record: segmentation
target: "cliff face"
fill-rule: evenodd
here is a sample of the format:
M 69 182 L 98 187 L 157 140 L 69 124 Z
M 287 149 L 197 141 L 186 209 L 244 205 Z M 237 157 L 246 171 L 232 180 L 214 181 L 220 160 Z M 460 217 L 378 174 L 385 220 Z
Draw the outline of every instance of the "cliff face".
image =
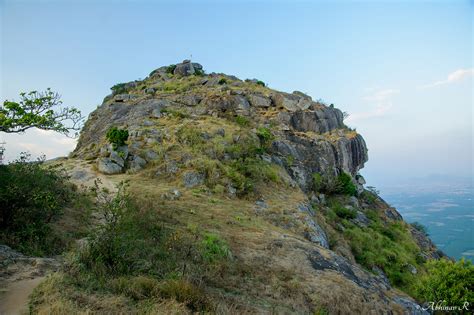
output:
M 154 198 L 161 198 L 163 207 L 183 207 L 181 189 L 186 196 L 204 193 L 219 200 L 210 207 L 200 200 L 186 200 L 185 206 L 194 206 L 193 214 L 201 226 L 210 222 L 231 240 L 231 247 L 237 262 L 250 268 L 262 278 L 252 286 L 243 283 L 237 284 L 239 293 L 234 299 L 239 303 L 259 296 L 263 301 L 239 310 L 259 313 L 268 311 L 264 303 L 277 303 L 286 312 L 312 312 L 318 304 L 336 313 L 421 313 L 412 299 L 392 286 L 391 280 L 397 281 L 400 273 L 409 280 L 419 259 L 436 258 L 441 255 L 427 237 L 406 224 L 398 213 L 375 194 L 364 189 L 365 181 L 358 173 L 368 159 L 366 144 L 362 136 L 343 124 L 343 114 L 340 110 L 317 101 L 301 92 L 285 93 L 270 89 L 258 80 L 241 80 L 233 76 L 221 74 L 203 74 L 201 65 L 186 61 L 180 64 L 155 70 L 146 79 L 117 85 L 103 103 L 89 116 L 72 158 L 90 161 L 99 172 L 108 175 L 126 173 Z M 298 292 L 296 304 L 288 306 L 295 297 L 279 297 L 272 283 L 264 282 L 282 271 L 294 273 L 299 285 L 291 292 Z M 356 190 L 353 196 L 341 195 L 341 191 L 321 190 L 317 183 L 332 183 L 344 173 Z M 126 145 L 114 147 L 107 142 L 106 134 L 110 127 L 126 129 L 129 135 Z M 373 241 L 362 243 L 371 237 L 376 244 L 391 244 L 393 252 L 381 253 Z M 242 216 L 257 221 L 258 225 L 250 227 L 242 224 Z M 234 226 L 235 213 L 239 213 L 238 225 Z M 406 243 L 399 247 L 398 238 Z M 136 195 L 144 193 L 136 188 Z M 222 225 L 215 222 L 220 217 Z

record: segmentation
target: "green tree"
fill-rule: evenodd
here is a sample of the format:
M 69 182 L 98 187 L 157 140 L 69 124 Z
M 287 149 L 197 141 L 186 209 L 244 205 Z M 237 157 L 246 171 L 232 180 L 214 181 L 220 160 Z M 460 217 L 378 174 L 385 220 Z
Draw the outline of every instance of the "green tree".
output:
M 471 262 L 463 259 L 455 262 L 445 259 L 427 261 L 427 268 L 426 273 L 422 275 L 420 280 L 415 287 L 416 292 L 419 298 L 424 301 L 434 302 L 443 301 L 445 305 L 456 306 L 462 306 L 466 301 L 470 302 L 474 301 L 474 267 Z
M 37 128 L 45 130 L 52 130 L 67 135 L 73 132 L 76 137 L 78 132 L 81 128 L 84 117 L 81 116 L 81 112 L 76 108 L 72 107 L 63 107 L 59 94 L 48 89 L 44 92 L 32 91 L 28 93 L 20 93 L 20 100 L 17 102 L 6 100 L 0 107 L 0 132 L 11 133 L 21 133 L 31 128 Z

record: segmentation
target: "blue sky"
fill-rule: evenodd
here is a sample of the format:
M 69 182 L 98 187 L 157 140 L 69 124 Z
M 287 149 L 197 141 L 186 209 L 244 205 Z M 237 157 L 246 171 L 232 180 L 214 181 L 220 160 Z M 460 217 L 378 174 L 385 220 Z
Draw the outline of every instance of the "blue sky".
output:
M 0 1 L 1 24 L 1 99 L 16 99 L 20 91 L 41 90 L 50 87 L 61 93 L 65 104 L 77 106 L 86 114 L 94 110 L 115 83 L 146 77 L 153 69 L 189 58 L 201 63 L 208 72 L 222 72 L 243 78 L 259 78 L 273 88 L 284 91 L 300 90 L 334 104 L 351 115 L 347 123 L 356 128 L 366 138 L 370 159 L 362 173 L 367 177 L 369 184 L 382 185 L 391 180 L 436 173 L 463 176 L 473 176 L 473 112 L 473 1 L 194 1 Z M 74 148 L 74 141 L 51 133 L 33 130 L 23 135 L 0 135 L 0 141 L 7 141 L 7 157 L 13 158 L 21 151 L 28 150 L 35 154 L 44 153 L 49 157 L 65 155 Z

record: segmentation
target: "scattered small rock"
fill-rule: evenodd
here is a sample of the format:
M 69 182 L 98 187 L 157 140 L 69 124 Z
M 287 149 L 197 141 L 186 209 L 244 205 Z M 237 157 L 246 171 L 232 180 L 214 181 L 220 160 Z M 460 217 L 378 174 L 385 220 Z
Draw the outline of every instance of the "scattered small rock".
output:
M 187 188 L 190 188 L 203 184 L 205 178 L 203 174 L 192 171 L 189 171 L 184 173 L 182 178 L 184 186 Z
M 182 195 L 180 191 L 176 189 L 171 189 L 170 191 L 162 195 L 162 199 L 171 200 L 175 200 L 179 199 Z

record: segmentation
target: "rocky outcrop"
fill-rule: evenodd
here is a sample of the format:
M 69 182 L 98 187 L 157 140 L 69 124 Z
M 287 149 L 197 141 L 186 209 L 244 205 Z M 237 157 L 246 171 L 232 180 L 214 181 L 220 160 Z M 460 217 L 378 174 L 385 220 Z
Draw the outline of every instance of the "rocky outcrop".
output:
M 193 63 L 189 60 L 185 60 L 181 63 L 176 65 L 176 66 L 173 73 L 177 75 L 186 76 L 192 75 L 194 74 L 198 71 L 202 71 L 203 67 L 198 63 Z
M 278 163 L 285 166 L 293 178 L 300 186 L 303 190 L 308 191 L 311 189 L 312 181 L 312 174 L 317 173 L 322 174 L 329 177 L 337 175 L 341 170 L 355 176 L 362 167 L 368 158 L 365 142 L 360 135 L 350 138 L 341 137 L 335 143 L 322 139 L 314 139 L 298 136 L 297 134 L 289 132 L 284 139 L 274 141 L 272 145 L 272 151 L 275 153 L 274 160 Z M 290 164 L 286 162 L 290 156 L 293 162 Z
M 202 65 L 186 60 L 172 68 L 174 76 L 169 73 L 171 67 L 162 67 L 152 72 L 148 78 L 142 81 L 135 81 L 125 84 L 128 93 L 108 96 L 100 107 L 90 115 L 74 152 L 75 156 L 87 159 L 99 159 L 97 163 L 99 171 L 108 174 L 120 173 L 130 168 L 136 171 L 146 166 L 141 159 L 150 162 L 156 154 L 147 147 L 161 142 L 162 136 L 149 134 L 159 130 L 153 129 L 159 119 L 170 112 L 178 110 L 194 117 L 209 115 L 225 118 L 234 115 L 245 116 L 257 123 L 264 124 L 271 122 L 275 127 L 276 136 L 271 147 L 272 161 L 284 167 L 299 186 L 307 192 L 311 187 L 312 175 L 318 173 L 329 177 L 345 172 L 355 176 L 368 159 L 366 146 L 362 137 L 344 126 L 342 112 L 338 109 L 314 101 L 306 94 L 296 91 L 290 94 L 269 89 L 251 81 L 244 82 L 232 76 L 213 74 L 201 76 L 193 76 L 197 71 L 202 72 Z M 119 158 L 112 152 L 104 155 L 105 133 L 110 126 L 116 126 L 128 129 L 130 135 L 129 144 L 130 155 L 128 160 Z M 194 86 L 176 93 L 159 92 L 168 81 L 176 85 Z M 266 112 L 274 112 L 269 120 L 261 116 Z M 287 163 L 290 158 L 293 163 Z

